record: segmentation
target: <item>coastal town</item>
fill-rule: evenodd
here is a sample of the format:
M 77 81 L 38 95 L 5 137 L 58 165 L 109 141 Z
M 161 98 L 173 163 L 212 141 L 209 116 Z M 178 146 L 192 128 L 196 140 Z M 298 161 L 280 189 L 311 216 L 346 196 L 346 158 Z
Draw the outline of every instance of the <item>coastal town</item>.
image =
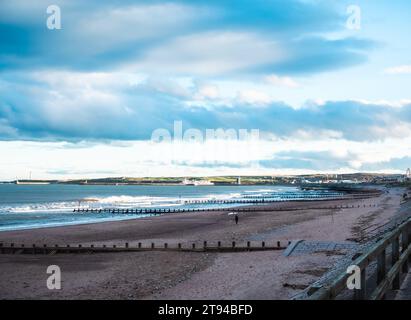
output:
M 30 184 L 34 185 L 51 184 L 110 185 L 187 185 L 201 186 L 220 185 L 265 185 L 288 184 L 292 185 L 315 184 L 408 184 L 411 180 L 411 171 L 408 167 L 403 174 L 356 173 L 342 174 L 319 174 L 282 176 L 278 175 L 274 176 L 225 176 L 203 177 L 148 177 L 132 178 L 128 177 L 110 178 L 86 179 L 60 180 L 17 179 L 13 181 L 3 182 L 1 183 Z

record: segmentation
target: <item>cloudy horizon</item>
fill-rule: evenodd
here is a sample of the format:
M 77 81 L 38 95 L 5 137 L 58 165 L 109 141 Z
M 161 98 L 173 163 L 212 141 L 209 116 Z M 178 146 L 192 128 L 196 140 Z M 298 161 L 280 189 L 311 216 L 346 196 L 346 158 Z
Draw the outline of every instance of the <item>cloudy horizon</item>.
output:
M 405 0 L 390 1 L 327 1 L 323 0 L 229 1 L 73 1 L 0 1 L 0 180 L 25 179 L 31 171 L 33 179 L 94 178 L 112 176 L 189 176 L 373 172 L 402 173 L 411 165 L 411 41 L 409 36 L 411 3 Z M 259 138 L 255 140 L 227 139 L 196 140 L 188 132 L 201 134 L 218 129 L 235 132 L 258 130 Z M 159 129 L 167 131 L 174 137 L 175 122 L 181 122 L 183 132 L 190 137 L 183 141 L 155 142 L 151 136 Z M 61 29 L 47 29 L 48 7 L 52 4 L 61 9 Z

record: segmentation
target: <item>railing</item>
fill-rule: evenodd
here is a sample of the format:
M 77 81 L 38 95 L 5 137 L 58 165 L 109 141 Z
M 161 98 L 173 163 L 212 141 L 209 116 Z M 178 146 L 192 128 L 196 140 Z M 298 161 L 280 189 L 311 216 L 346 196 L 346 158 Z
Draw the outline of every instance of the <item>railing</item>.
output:
M 383 299 L 390 289 L 397 290 L 400 288 L 400 280 L 403 278 L 401 273 L 407 273 L 410 260 L 411 248 L 411 219 L 409 219 L 384 236 L 367 250 L 367 252 L 362 254 L 353 261 L 352 265 L 359 267 L 361 274 L 361 289 L 353 289 L 354 293 L 352 299 L 361 300 L 367 299 L 372 300 Z M 328 284 L 319 287 L 311 286 L 306 291 L 307 295 L 304 299 L 316 300 L 335 299 L 347 289 L 347 281 L 351 274 L 345 270 L 341 270 L 341 274 Z M 387 271 L 387 264 L 389 268 Z

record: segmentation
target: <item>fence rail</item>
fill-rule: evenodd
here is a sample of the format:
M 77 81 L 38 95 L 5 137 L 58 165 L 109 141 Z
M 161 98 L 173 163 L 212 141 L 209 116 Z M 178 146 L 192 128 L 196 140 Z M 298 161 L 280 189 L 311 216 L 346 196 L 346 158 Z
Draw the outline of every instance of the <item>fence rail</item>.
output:
M 360 300 L 368 299 L 371 300 L 383 299 L 389 290 L 398 290 L 400 287 L 400 281 L 403 274 L 408 273 L 409 264 L 411 256 L 411 218 L 404 222 L 381 238 L 365 252 L 361 254 L 353 261 L 352 265 L 358 266 L 361 271 L 361 289 L 353 289 L 353 299 Z M 317 300 L 335 299 L 347 289 L 347 280 L 350 275 L 345 270 L 341 270 L 341 273 L 328 284 L 321 286 L 311 286 L 306 290 L 307 296 L 302 299 Z

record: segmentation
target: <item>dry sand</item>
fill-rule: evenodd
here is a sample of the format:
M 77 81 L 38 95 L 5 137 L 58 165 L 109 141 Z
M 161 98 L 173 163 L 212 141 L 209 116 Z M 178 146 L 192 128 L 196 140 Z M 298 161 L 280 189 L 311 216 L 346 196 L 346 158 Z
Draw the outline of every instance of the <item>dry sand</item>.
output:
M 0 255 L 0 271 L 3 275 L 0 284 L 0 298 L 7 299 L 21 298 L 30 299 L 239 299 L 287 299 L 314 281 L 342 256 L 337 254 L 321 253 L 284 257 L 281 250 L 258 252 L 219 253 L 147 252 L 121 253 L 37 255 Z M 277 204 L 271 207 L 282 207 L 284 211 L 262 211 L 241 213 L 239 225 L 235 225 L 232 217 L 225 212 L 213 212 L 174 214 L 132 220 L 73 226 L 14 231 L 0 232 L 0 242 L 22 244 L 85 244 L 106 245 L 143 242 L 170 243 L 208 242 L 255 241 L 286 241 L 299 239 L 319 241 L 337 241 L 342 242 L 358 237 L 360 228 L 382 225 L 398 213 L 403 190 L 398 188 L 374 198 L 361 200 L 315 201 Z M 62 289 L 50 291 L 46 287 L 46 267 L 52 264 L 60 266 L 62 273 Z M 351 209 L 309 209 L 320 206 L 341 205 L 356 205 Z M 297 206 L 303 210 L 288 211 L 284 209 Z M 364 203 L 378 206 L 363 208 Z

